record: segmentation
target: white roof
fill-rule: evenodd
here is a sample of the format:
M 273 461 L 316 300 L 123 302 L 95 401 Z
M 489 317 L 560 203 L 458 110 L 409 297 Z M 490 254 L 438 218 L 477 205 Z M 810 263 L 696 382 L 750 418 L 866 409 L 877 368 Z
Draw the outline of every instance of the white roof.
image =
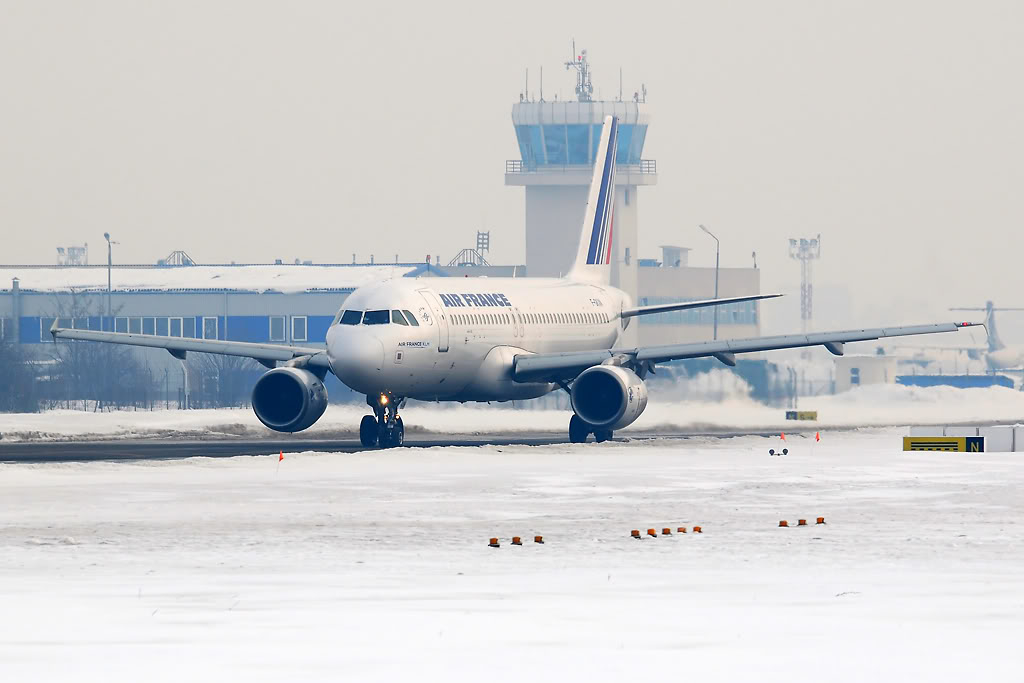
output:
M 409 264 L 393 265 L 289 265 L 250 265 L 113 267 L 112 272 L 112 287 L 114 291 L 209 290 L 274 291 L 288 293 L 322 290 L 352 289 L 366 284 L 404 276 L 418 268 Z M 21 290 L 46 292 L 107 290 L 107 266 L 0 266 L 0 291 L 11 289 L 13 279 L 18 277 Z

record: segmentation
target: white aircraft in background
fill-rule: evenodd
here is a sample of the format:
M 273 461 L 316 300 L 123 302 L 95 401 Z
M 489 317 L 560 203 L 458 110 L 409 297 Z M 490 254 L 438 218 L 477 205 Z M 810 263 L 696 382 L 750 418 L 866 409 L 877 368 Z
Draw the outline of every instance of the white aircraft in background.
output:
M 561 388 L 570 393 L 572 410 L 568 431 L 570 442 L 584 442 L 591 433 L 599 443 L 635 421 L 647 406 L 648 394 L 644 379 L 656 364 L 679 359 L 714 356 L 727 365 L 735 365 L 735 354 L 820 345 L 841 356 L 844 343 L 889 337 L 954 331 L 972 323 L 953 323 L 639 347 L 620 347 L 620 339 L 634 316 L 769 298 L 779 295 L 757 295 L 636 307 L 628 294 L 609 285 L 618 125 L 614 117 L 605 118 L 578 249 L 572 268 L 564 278 L 397 278 L 358 288 L 346 299 L 327 334 L 326 349 L 271 344 L 192 339 L 52 328 L 54 338 L 98 341 L 163 348 L 179 359 L 190 351 L 251 357 L 271 368 L 255 385 L 251 405 L 262 423 L 275 431 L 294 432 L 308 428 L 324 413 L 328 400 L 323 380 L 329 370 L 350 388 L 365 395 L 374 415 L 364 416 L 359 429 L 363 446 L 396 447 L 404 442 L 404 423 L 398 412 L 409 398 L 426 401 L 503 401 L 535 398 Z

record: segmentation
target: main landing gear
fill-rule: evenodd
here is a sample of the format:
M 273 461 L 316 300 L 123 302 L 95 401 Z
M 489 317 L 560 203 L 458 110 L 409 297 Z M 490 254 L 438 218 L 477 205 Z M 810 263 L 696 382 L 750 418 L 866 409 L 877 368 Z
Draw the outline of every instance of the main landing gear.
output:
M 397 411 L 404 404 L 405 398 L 397 398 L 387 393 L 382 393 L 376 396 L 367 395 L 366 403 L 373 409 L 374 415 L 364 416 L 360 424 L 360 441 L 363 446 L 369 448 L 377 446 L 384 448 L 398 447 L 404 445 L 404 424 Z
M 597 442 L 600 443 L 611 439 L 613 435 L 612 430 L 600 429 L 596 429 L 574 413 L 569 422 L 569 439 L 571 443 L 585 443 L 590 433 L 593 433 Z

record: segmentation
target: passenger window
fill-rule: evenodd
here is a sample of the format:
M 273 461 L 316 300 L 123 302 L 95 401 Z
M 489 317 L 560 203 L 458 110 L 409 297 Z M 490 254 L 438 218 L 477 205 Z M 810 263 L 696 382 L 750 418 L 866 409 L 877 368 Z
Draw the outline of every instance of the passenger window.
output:
M 405 326 L 409 326 L 401 311 L 397 310 L 392 310 L 391 315 L 393 323 Z
M 390 321 L 390 311 L 386 310 L 376 310 L 372 311 L 366 311 L 363 317 L 363 325 L 375 325 L 388 324 Z
M 345 310 L 340 319 L 340 324 L 347 325 L 358 325 L 362 319 L 363 313 L 362 311 L 352 310 Z
M 402 311 L 411 326 L 420 326 L 417 320 L 414 316 L 409 310 L 403 309 Z

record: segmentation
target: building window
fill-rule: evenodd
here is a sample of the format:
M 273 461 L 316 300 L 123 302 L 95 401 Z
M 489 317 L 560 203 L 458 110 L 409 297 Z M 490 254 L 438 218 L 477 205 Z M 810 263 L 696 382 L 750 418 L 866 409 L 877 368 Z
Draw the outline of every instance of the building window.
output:
M 851 385 L 855 386 L 860 385 L 860 369 L 855 367 L 850 369 L 850 381 Z
M 285 332 L 285 316 L 269 316 L 269 340 L 272 342 L 282 342 L 286 341 Z
M 177 318 L 169 318 L 169 336 L 174 337 L 183 337 L 183 319 L 179 317 Z
M 129 333 L 134 334 L 142 334 L 142 317 L 128 317 L 128 329 Z
M 203 334 L 202 339 L 218 339 L 218 319 L 215 317 L 203 317 L 203 323 L 202 330 Z
M 0 318 L 0 341 L 7 340 L 9 335 L 13 333 L 13 327 L 10 320 L 6 318 Z
M 292 316 L 292 340 L 304 342 L 307 341 L 307 316 Z
M 145 335 L 152 335 L 156 334 L 156 318 L 152 317 L 144 317 L 142 320 L 142 333 Z
M 167 318 L 161 317 L 156 319 L 156 335 L 161 336 L 169 336 L 169 319 Z
M 183 332 L 182 336 L 186 338 L 196 338 L 196 317 L 183 318 Z
M 128 317 L 115 317 L 114 322 L 114 331 L 118 333 L 128 333 Z

